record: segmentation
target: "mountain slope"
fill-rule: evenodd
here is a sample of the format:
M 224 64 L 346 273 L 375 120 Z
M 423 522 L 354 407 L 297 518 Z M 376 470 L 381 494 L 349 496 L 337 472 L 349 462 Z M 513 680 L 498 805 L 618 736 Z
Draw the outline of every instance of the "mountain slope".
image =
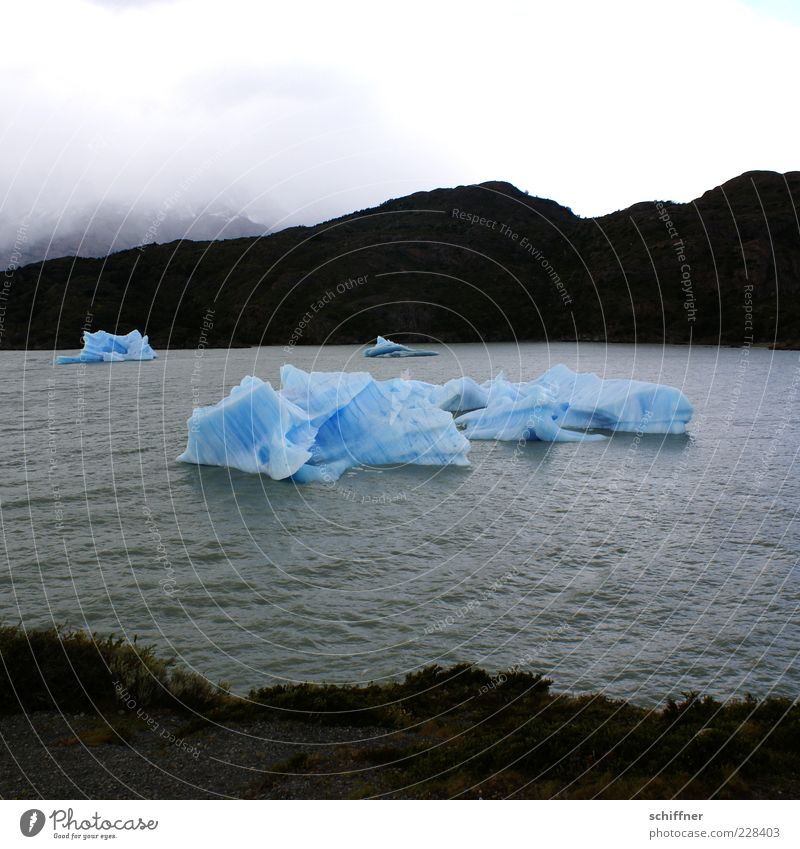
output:
M 196 346 L 201 337 L 210 345 L 364 342 L 380 334 L 415 340 L 428 337 L 447 341 L 564 339 L 725 344 L 769 344 L 800 348 L 800 233 L 796 211 L 800 197 L 800 173 L 748 172 L 686 204 L 648 202 L 595 219 L 582 219 L 555 202 L 526 195 L 508 183 L 494 182 L 418 193 L 312 227 L 296 227 L 264 237 L 210 242 L 179 242 L 118 253 L 101 260 L 60 259 L 23 267 L 8 278 L 3 347 L 75 348 L 88 315 L 90 328 L 126 331 L 134 327 L 149 333 L 155 348 Z

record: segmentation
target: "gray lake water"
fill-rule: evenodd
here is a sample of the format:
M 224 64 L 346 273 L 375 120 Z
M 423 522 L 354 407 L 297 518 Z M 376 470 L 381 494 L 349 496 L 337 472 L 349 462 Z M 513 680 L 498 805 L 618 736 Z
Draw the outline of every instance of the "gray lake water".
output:
M 552 676 L 556 690 L 600 690 L 647 704 L 693 689 L 713 694 L 800 694 L 798 474 L 800 366 L 797 352 L 595 344 L 441 345 L 436 359 L 367 361 L 354 346 L 220 351 L 169 351 L 154 363 L 54 367 L 49 352 L 1 353 L 0 432 L 2 436 L 0 622 L 40 626 L 54 623 L 149 641 L 213 680 L 227 680 L 238 690 L 283 681 L 361 682 L 395 677 L 426 664 L 471 661 L 497 672 L 516 665 Z M 466 373 L 481 381 L 503 369 L 510 380 L 528 380 L 557 363 L 609 377 L 633 377 L 680 386 L 697 410 L 688 437 L 618 435 L 602 444 L 472 443 L 470 468 L 354 469 L 334 485 L 296 486 L 225 469 L 179 465 L 192 405 L 216 402 L 247 373 L 278 383 L 279 367 L 287 360 L 304 369 L 370 371 L 379 378 L 401 375 L 438 382 Z

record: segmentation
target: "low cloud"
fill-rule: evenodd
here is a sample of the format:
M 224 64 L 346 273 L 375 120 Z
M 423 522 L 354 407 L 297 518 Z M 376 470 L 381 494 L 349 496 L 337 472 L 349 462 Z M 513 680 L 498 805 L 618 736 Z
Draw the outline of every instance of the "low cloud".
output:
M 669 8 L 625 0 L 600 4 L 571 0 L 558 4 L 501 3 L 493 5 L 409 3 L 399 15 L 363 3 L 282 5 L 200 0 L 136 3 L 119 0 L 44 0 L 35 4 L 17 4 L 6 12 L 4 49 L 0 57 L 0 226 L 27 213 L 44 220 L 108 202 L 153 208 L 177 191 L 188 204 L 225 205 L 270 227 L 313 222 L 417 190 L 494 179 L 505 179 L 534 194 L 552 197 L 584 215 L 600 214 L 648 198 L 688 199 L 719 182 L 751 168 L 794 169 L 799 121 L 792 106 L 796 26 L 759 14 L 736 0 L 674 1 Z

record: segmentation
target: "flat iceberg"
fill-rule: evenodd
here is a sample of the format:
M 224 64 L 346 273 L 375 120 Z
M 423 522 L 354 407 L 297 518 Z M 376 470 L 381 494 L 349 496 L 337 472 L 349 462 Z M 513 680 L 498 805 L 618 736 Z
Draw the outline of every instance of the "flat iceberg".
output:
M 364 351 L 364 356 L 372 358 L 379 357 L 410 357 L 437 356 L 438 352 L 422 350 L 416 350 L 384 338 L 378 335 L 375 346 L 368 348 Z
M 407 464 L 468 466 L 469 440 L 538 440 L 548 442 L 578 442 L 604 440 L 606 435 L 586 432 L 594 429 L 671 434 L 684 433 L 694 411 L 685 396 L 674 387 L 623 379 L 602 379 L 593 374 L 577 374 L 560 364 L 530 382 L 511 383 L 502 373 L 480 385 L 467 375 L 440 385 L 402 378 L 376 380 L 368 372 L 309 373 L 288 364 L 281 368 L 281 389 L 249 375 L 216 405 L 195 409 L 188 421 L 188 445 L 178 460 L 188 463 L 223 466 L 303 483 L 336 481 L 349 467 Z
M 575 373 L 564 365 L 556 365 L 532 383 L 548 388 L 559 401 L 568 405 L 562 424 L 566 427 L 584 430 L 594 428 L 615 431 L 642 433 L 683 434 L 693 414 L 693 408 L 681 391 L 674 387 L 628 379 L 603 379 L 592 373 Z
M 189 436 L 186 450 L 178 457 L 179 461 L 206 465 L 229 466 L 247 472 L 263 473 L 275 479 L 291 478 L 299 482 L 335 482 L 349 467 L 406 464 L 429 465 L 468 465 L 469 442 L 457 428 L 451 415 L 430 403 L 428 384 L 400 379 L 377 381 L 367 373 L 309 373 L 287 364 L 281 370 L 282 388 L 277 391 L 257 377 L 248 376 L 224 399 L 214 406 L 195 409 L 188 422 Z
M 456 417 L 456 422 L 470 439 L 566 441 L 591 441 L 604 439 L 604 435 L 584 433 L 593 429 L 641 433 L 683 434 L 693 414 L 693 408 L 680 390 L 669 386 L 627 379 L 603 379 L 592 373 L 575 373 L 564 365 L 556 365 L 534 381 L 513 384 L 506 380 L 502 374 L 482 386 L 488 395 L 485 407 Z
M 85 332 L 83 338 L 83 350 L 76 356 L 59 355 L 56 359 L 56 364 L 92 363 L 153 360 L 159 356 L 151 347 L 147 335 L 143 335 L 136 329 L 125 335 L 115 335 L 102 330 L 94 332 Z

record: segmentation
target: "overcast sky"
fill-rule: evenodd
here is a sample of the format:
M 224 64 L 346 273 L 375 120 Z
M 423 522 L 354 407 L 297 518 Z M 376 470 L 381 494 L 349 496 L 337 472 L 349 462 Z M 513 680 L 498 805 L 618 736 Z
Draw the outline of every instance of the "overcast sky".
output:
M 0 201 L 7 212 L 101 200 L 161 199 L 174 192 L 186 200 L 212 202 L 217 196 L 258 218 L 270 216 L 309 223 L 421 189 L 502 178 L 538 196 L 552 197 L 582 215 L 602 214 L 648 198 L 687 200 L 747 169 L 799 169 L 797 86 L 800 31 L 797 3 L 726 0 L 503 2 L 287 3 L 204 0 L 20 0 L 3 5 L 3 48 L 0 52 Z

